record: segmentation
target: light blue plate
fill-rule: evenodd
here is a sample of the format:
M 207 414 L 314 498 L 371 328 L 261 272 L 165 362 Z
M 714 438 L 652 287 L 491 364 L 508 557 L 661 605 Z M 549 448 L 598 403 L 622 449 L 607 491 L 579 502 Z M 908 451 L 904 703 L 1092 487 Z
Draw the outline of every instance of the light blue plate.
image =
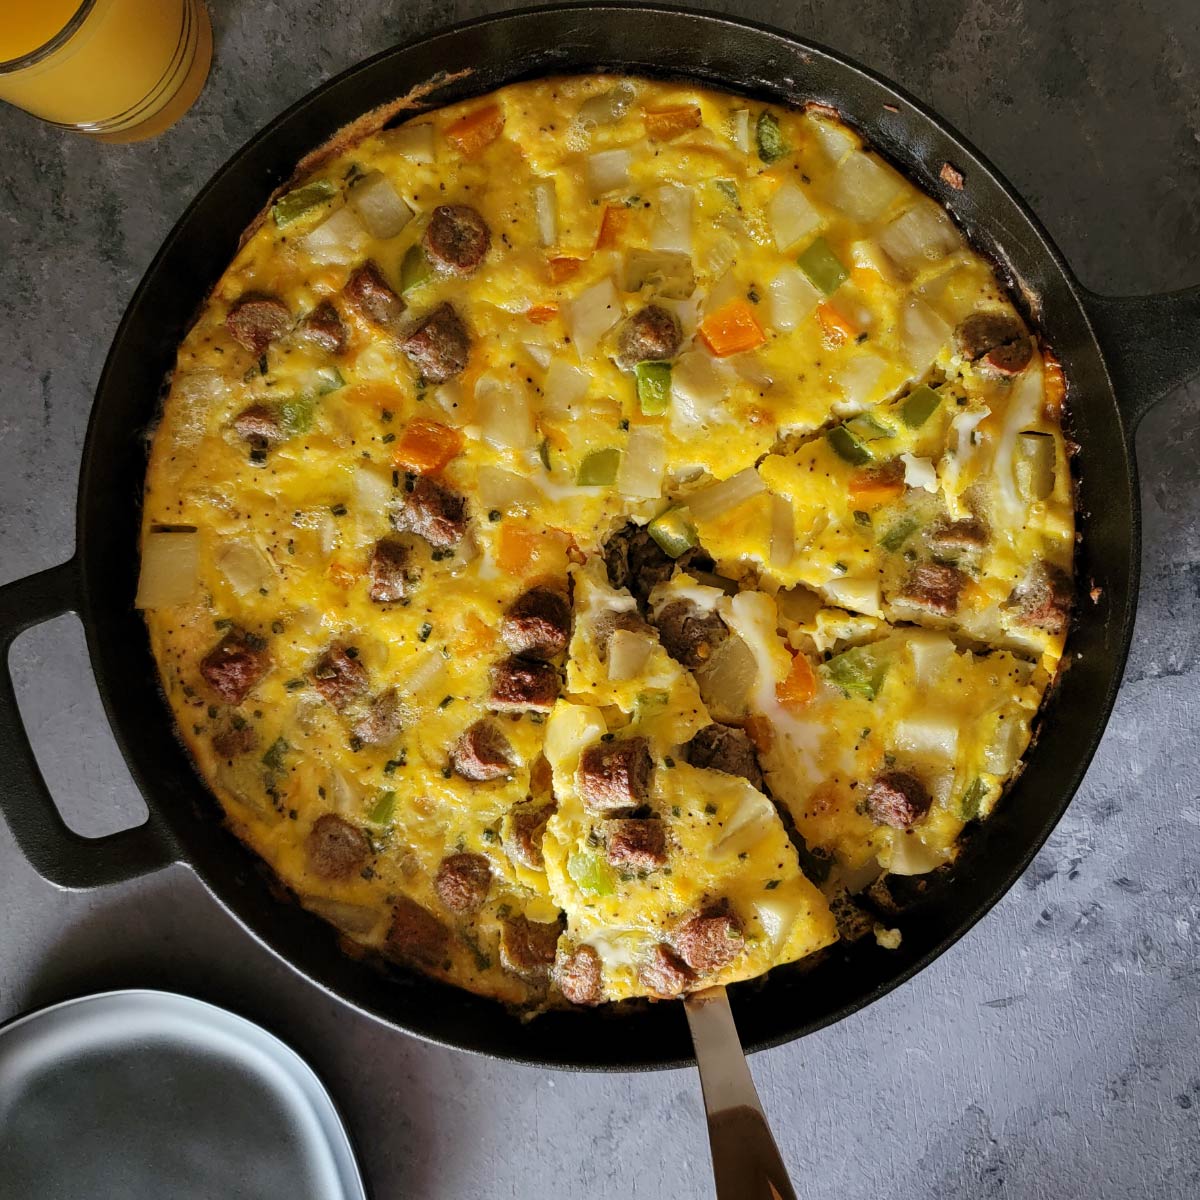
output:
M 128 989 L 71 1000 L 15 1020 L 0 1030 L 0 1197 L 9 1200 L 363 1200 L 366 1194 L 348 1135 L 327 1092 L 311 1068 L 284 1043 L 254 1024 L 219 1008 L 180 994 Z

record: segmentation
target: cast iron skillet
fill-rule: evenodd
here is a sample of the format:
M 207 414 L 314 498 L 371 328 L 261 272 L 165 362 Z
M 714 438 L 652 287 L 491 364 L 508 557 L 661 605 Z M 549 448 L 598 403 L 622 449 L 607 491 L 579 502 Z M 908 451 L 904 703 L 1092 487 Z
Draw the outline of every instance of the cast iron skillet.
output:
M 1134 300 L 1101 298 L 1081 288 L 1036 219 L 989 163 L 953 130 L 898 88 L 828 51 L 760 25 L 692 12 L 612 3 L 514 12 L 469 23 L 416 43 L 384 52 L 322 86 L 270 124 L 210 180 L 170 234 L 128 306 L 100 380 L 82 460 L 76 554 L 70 561 L 0 589 L 0 804 L 22 850 L 42 876 L 66 888 L 88 888 L 121 881 L 183 860 L 246 929 L 310 981 L 377 1019 L 431 1041 L 508 1059 L 569 1068 L 647 1069 L 689 1062 L 691 1050 L 681 1005 L 661 1004 L 630 1012 L 554 1013 L 524 1025 L 493 1003 L 417 976 L 390 977 L 341 953 L 330 926 L 281 898 L 263 866 L 223 828 L 219 811 L 174 735 L 139 614 L 133 610 L 145 437 L 178 344 L 201 301 L 235 252 L 239 236 L 302 156 L 355 118 L 441 73 L 468 72 L 433 89 L 427 102 L 438 106 L 534 76 L 600 69 L 695 79 L 699 84 L 785 104 L 817 100 L 833 105 L 881 151 L 950 209 L 978 246 L 1002 266 L 1063 363 L 1070 385 L 1072 436 L 1077 440 L 1082 541 L 1078 563 L 1081 602 L 1069 645 L 1071 665 L 1048 709 L 1023 774 L 979 835 L 970 840 L 952 874 L 901 922 L 904 943 L 894 953 L 863 945 L 833 953 L 811 969 L 785 969 L 732 991 L 737 1024 L 749 1050 L 780 1044 L 839 1020 L 904 982 L 961 937 L 1014 883 L 1064 812 L 1098 744 L 1115 698 L 1131 637 L 1139 569 L 1140 525 L 1132 444 L 1134 426 L 1154 402 L 1193 374 L 1200 340 L 1200 288 Z M 145 825 L 95 840 L 69 831 L 48 794 L 20 719 L 6 660 L 18 632 L 68 610 L 80 614 L 108 718 L 151 813 Z M 945 160 L 966 174 L 965 190 L 953 191 L 938 179 Z

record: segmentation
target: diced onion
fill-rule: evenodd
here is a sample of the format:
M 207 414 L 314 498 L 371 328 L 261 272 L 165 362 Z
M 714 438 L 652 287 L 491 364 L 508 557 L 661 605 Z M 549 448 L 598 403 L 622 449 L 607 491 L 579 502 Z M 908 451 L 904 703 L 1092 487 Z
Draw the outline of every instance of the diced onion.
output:
M 564 357 L 556 356 L 550 362 L 543 385 L 543 396 L 545 409 L 564 413 L 568 411 L 586 396 L 590 382 L 590 375 L 577 367 L 570 364 Z
M 431 163 L 435 161 L 435 133 L 433 125 L 427 122 L 402 126 L 393 130 L 389 130 L 380 135 L 387 148 L 400 154 L 417 163 Z
M 364 935 L 371 932 L 379 920 L 379 909 L 314 895 L 300 897 L 304 906 L 343 932 L 355 935 Z
M 579 294 L 569 305 L 568 322 L 574 344 L 581 360 L 592 353 L 600 339 L 621 318 L 622 310 L 616 288 L 610 278 L 605 278 Z
M 551 346 L 545 343 L 532 341 L 526 341 L 521 344 L 534 362 L 544 369 L 548 368 L 553 357 L 553 350 Z
M 696 280 L 691 258 L 688 254 L 670 251 L 639 249 L 627 251 L 624 260 L 622 278 L 622 289 L 627 292 L 639 292 L 647 288 L 658 297 L 681 300 L 690 297 L 695 290 Z
M 758 677 L 758 663 L 752 651 L 740 636 L 734 635 L 726 639 L 714 653 L 709 663 L 696 673 L 696 680 L 703 699 L 714 718 L 734 719 L 746 714 L 750 695 Z
M 535 443 L 534 419 L 529 395 L 523 384 L 513 377 L 501 377 L 493 373 L 486 373 L 477 380 L 475 390 L 476 411 L 483 436 L 491 445 L 501 449 L 531 449 Z
M 744 296 L 744 286 L 731 269 L 710 289 L 702 304 L 703 311 L 706 315 L 718 311 L 730 302 Z
M 627 149 L 614 149 L 594 153 L 588 156 L 586 166 L 588 182 L 592 190 L 597 193 L 605 193 L 623 188 L 628 184 L 628 172 L 633 153 Z
M 834 165 L 838 163 L 855 147 L 855 139 L 846 128 L 833 121 L 809 114 L 806 119 L 824 153 Z
M 816 230 L 821 224 L 821 216 L 800 187 L 796 183 L 785 182 L 775 192 L 767 206 L 767 216 L 778 249 L 785 253 L 802 238 Z
M 240 538 L 223 542 L 216 556 L 216 565 L 234 591 L 241 597 L 268 588 L 275 580 L 275 570 L 266 555 L 253 544 Z
M 699 426 L 717 422 L 724 416 L 726 396 L 732 373 L 727 365 L 700 350 L 690 350 L 681 355 L 674 364 L 671 380 L 672 392 L 671 418 L 673 426 Z
M 685 342 L 694 335 L 699 317 L 699 300 L 695 297 L 687 299 L 675 299 L 657 296 L 656 301 L 666 309 L 674 313 L 679 321 L 682 335 Z
M 835 374 L 835 382 L 842 388 L 843 400 L 838 406 L 839 415 L 861 412 L 875 400 L 878 387 L 887 365 L 883 359 L 871 352 L 859 351 Z
M 771 522 L 770 565 L 777 569 L 787 568 L 794 558 L 795 550 L 794 516 L 792 504 L 787 498 L 779 495 L 771 495 Z
M 927 688 L 936 686 L 953 657 L 955 650 L 952 640 L 943 633 L 913 629 L 908 634 L 908 649 L 913 661 L 917 685 Z
M 185 604 L 195 597 L 198 579 L 199 534 L 194 531 L 152 532 L 144 540 L 135 606 L 140 609 L 160 609 Z
M 824 583 L 822 590 L 834 604 L 854 611 L 872 616 L 881 616 L 881 591 L 878 576 L 867 578 L 833 578 Z
M 905 304 L 902 310 L 900 322 L 901 344 L 914 378 L 924 376 L 951 335 L 951 326 L 928 305 L 913 296 Z
M 729 136 L 732 143 L 740 150 L 745 153 L 749 153 L 751 149 L 751 131 L 750 113 L 748 109 L 738 109 L 731 113 L 729 121 Z
M 358 466 L 354 473 L 354 488 L 357 508 L 364 514 L 384 513 L 392 497 L 391 473 L 367 466 Z
M 720 482 L 690 494 L 687 498 L 687 505 L 696 521 L 705 522 L 716 518 L 737 506 L 764 492 L 766 488 L 756 469 L 749 467 Z
M 830 185 L 828 194 L 830 202 L 853 219 L 861 221 L 871 221 L 878 217 L 904 189 L 904 183 L 893 170 L 866 153 L 853 151 L 838 165 Z
M 349 203 L 372 237 L 380 239 L 392 238 L 401 232 L 413 216 L 412 210 L 402 198 L 388 178 L 382 172 L 373 171 L 354 184 L 349 193 Z
M 498 510 L 505 514 L 526 512 L 536 509 L 543 500 L 542 494 L 529 479 L 504 469 L 490 466 L 482 466 L 478 472 L 476 490 L 480 506 L 485 511 Z
M 735 808 L 726 816 L 721 829 L 721 837 L 712 847 L 711 853 L 713 857 L 747 854 L 769 833 L 778 828 L 778 816 L 771 801 L 760 791 L 744 782 L 739 787 L 740 795 Z
M 888 870 L 893 874 L 903 876 L 914 876 L 926 874 L 938 868 L 947 861 L 947 851 L 925 845 L 915 834 L 899 831 L 894 835 L 892 852 Z M 900 943 L 900 934 L 898 930 L 882 930 L 876 929 L 876 940 L 886 948 L 897 948 Z
M 1027 746 L 1030 735 L 1030 729 L 1025 719 L 1010 710 L 1003 714 L 998 714 L 994 734 L 984 749 L 982 762 L 985 770 L 999 776 L 1005 776 L 1013 769 Z
M 910 453 L 905 453 L 900 456 L 905 468 L 904 481 L 906 486 L 912 488 L 922 488 L 929 492 L 936 492 L 938 487 L 937 475 L 932 461 L 927 458 L 916 457 Z
M 821 294 L 798 267 L 789 265 L 782 268 L 768 286 L 767 322 L 780 331 L 790 331 L 796 329 L 814 310 L 822 298 Z
M 557 199 L 554 181 L 550 179 L 542 179 L 534 184 L 533 189 L 540 244 L 545 247 L 553 245 L 557 238 Z
M 660 496 L 665 468 L 665 449 L 662 428 L 650 425 L 639 425 L 631 429 L 626 450 L 622 457 L 616 481 L 617 490 L 623 495 L 635 499 L 653 499 Z
M 725 232 L 712 239 L 704 260 L 704 270 L 712 279 L 721 279 L 736 264 L 739 252 L 739 242 L 734 238 Z
M 925 710 L 907 715 L 896 722 L 894 740 L 900 748 L 916 754 L 933 754 L 952 759 L 957 749 L 959 729 L 957 719 L 939 711 Z
M 652 249 L 690 255 L 692 250 L 692 214 L 693 192 L 690 187 L 677 184 L 668 184 L 659 188 L 656 193 L 657 215 L 651 232 L 650 245 Z
M 463 422 L 463 396 L 461 382 L 456 379 L 451 379 L 433 389 L 429 394 L 432 400 L 447 418 L 449 423 L 459 427 Z
M 923 200 L 886 226 L 878 236 L 879 243 L 897 266 L 911 275 L 917 274 L 921 269 L 941 260 L 961 245 L 961 237 L 952 222 L 943 210 L 930 200 Z
M 300 247 L 314 262 L 325 265 L 336 264 L 347 264 L 353 261 L 365 246 L 368 239 L 367 231 L 352 209 L 346 206 L 334 211 L 329 217 L 301 239 Z
M 398 689 L 405 698 L 415 699 L 435 689 L 440 691 L 447 672 L 446 661 L 440 649 L 429 649 L 421 654 L 399 683 Z
M 614 682 L 621 682 L 636 678 L 641 674 L 654 647 L 655 643 L 647 634 L 617 628 L 611 635 L 608 645 L 608 678 Z
M 374 339 L 357 356 L 354 361 L 355 371 L 361 381 L 393 383 L 402 371 L 399 354 L 394 343 L 387 339 Z

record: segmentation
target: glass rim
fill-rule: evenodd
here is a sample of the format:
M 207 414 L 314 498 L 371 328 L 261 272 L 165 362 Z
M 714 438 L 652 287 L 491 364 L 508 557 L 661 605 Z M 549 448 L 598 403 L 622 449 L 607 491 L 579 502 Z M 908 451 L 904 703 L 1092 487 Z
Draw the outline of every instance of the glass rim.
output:
M 0 62 L 0 74 L 10 74 L 37 64 L 62 47 L 79 29 L 96 4 L 98 0 L 81 0 L 79 7 L 59 32 L 40 46 L 16 58 Z

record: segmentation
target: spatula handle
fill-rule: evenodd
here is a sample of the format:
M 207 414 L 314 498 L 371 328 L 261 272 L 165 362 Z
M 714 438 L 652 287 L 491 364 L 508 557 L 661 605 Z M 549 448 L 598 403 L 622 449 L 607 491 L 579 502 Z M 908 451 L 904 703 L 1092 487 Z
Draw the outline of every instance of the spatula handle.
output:
M 700 1073 L 708 1124 L 717 1200 L 797 1200 L 772 1134 L 747 1065 L 724 987 L 714 987 L 691 995 L 684 1001 Z

